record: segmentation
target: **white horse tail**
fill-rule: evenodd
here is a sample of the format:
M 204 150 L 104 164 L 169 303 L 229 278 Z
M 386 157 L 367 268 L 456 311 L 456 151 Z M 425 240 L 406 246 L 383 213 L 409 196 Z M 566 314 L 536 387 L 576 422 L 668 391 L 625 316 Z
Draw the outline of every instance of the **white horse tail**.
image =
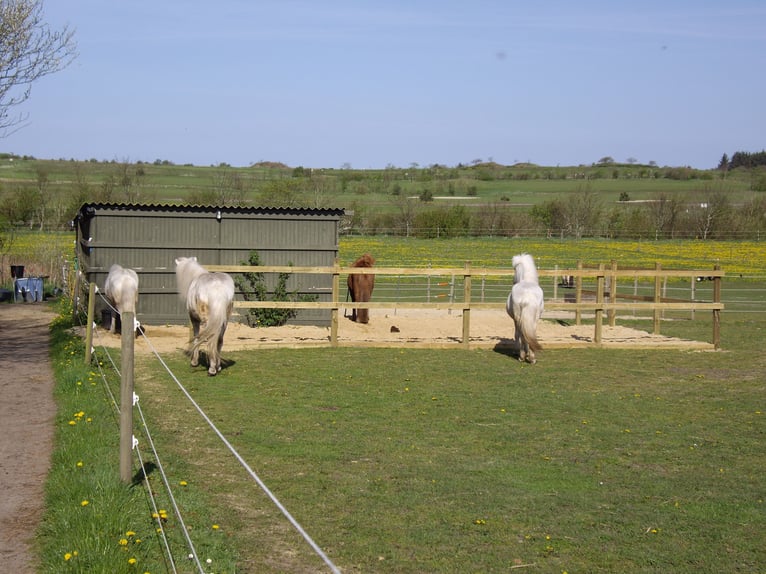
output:
M 133 270 L 128 268 L 124 268 L 118 264 L 113 264 L 106 278 L 104 288 L 104 294 L 107 301 L 111 307 L 110 312 L 112 316 L 110 328 L 111 332 L 115 333 L 117 316 L 127 312 L 135 314 L 138 300 L 138 287 L 139 281 L 137 273 Z
M 209 345 L 211 342 L 216 344 L 220 335 L 222 337 L 233 309 L 233 299 L 212 298 L 207 301 L 207 320 L 198 335 L 198 344 Z
M 196 279 L 190 287 L 186 303 L 193 321 L 199 329 L 198 333 L 196 328 L 189 347 L 193 366 L 196 366 L 197 361 L 200 350 L 204 350 L 208 360 L 208 374 L 213 376 L 221 370 L 221 352 L 223 341 L 229 318 L 233 310 L 233 302 L 235 289 L 233 280 L 229 275 L 222 273 L 206 273 Z
M 524 305 L 521 310 L 521 317 L 519 323 L 523 339 L 526 341 L 530 351 L 535 352 L 541 350 L 541 346 L 536 335 L 536 328 L 539 317 L 538 315 L 539 311 L 533 305 Z

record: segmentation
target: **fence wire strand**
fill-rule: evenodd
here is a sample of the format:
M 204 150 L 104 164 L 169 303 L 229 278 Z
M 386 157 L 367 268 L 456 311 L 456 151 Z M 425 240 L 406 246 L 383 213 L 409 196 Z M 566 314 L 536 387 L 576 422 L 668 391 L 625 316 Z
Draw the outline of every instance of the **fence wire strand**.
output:
M 259 476 L 241 456 L 202 409 L 164 361 L 151 343 L 148 337 L 144 334 L 143 336 L 149 347 L 174 382 L 199 414 L 256 483 L 315 552 L 331 570 L 334 574 L 340 574 L 340 570 L 330 559 L 273 493 Z
M 340 570 L 331 560 L 281 502 L 260 477 L 241 456 L 193 398 L 160 355 L 145 332 L 139 331 L 150 350 L 181 391 L 216 435 L 250 476 L 289 522 L 334 574 L 340 574 Z M 158 470 L 184 535 L 191 551 L 190 555 L 195 561 L 200 572 L 204 574 L 204 570 L 200 562 L 176 501 L 153 440 L 146 420 L 137 400 L 133 402 L 140 417 L 143 433 L 149 444 L 156 460 Z M 119 414 L 119 406 L 107 382 L 100 364 L 99 368 L 112 404 Z M 120 371 L 105 346 L 101 345 L 116 374 L 120 375 Z M 95 290 L 112 312 L 120 313 L 110 303 L 96 286 Z M 150 490 L 144 464 L 136 446 L 142 473 L 146 481 L 146 491 Z M 163 530 L 163 537 L 170 562 L 175 572 L 175 563 Z M 156 501 L 150 492 L 154 513 L 157 514 Z M 160 528 L 162 528 L 161 520 L 158 518 Z

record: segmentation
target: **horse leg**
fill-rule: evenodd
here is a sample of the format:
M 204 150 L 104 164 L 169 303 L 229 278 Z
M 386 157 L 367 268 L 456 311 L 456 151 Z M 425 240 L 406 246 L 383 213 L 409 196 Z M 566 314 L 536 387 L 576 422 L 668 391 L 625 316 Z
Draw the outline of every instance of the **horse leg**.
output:
M 208 360 L 208 376 L 215 376 L 221 370 L 220 363 L 220 346 L 217 342 L 209 341 L 208 346 L 207 356 Z
M 514 316 L 515 336 L 515 343 L 518 349 L 519 353 L 518 361 L 525 361 L 526 354 L 525 350 L 526 341 L 522 338 L 521 326 L 520 322 Z
M 199 350 L 198 339 L 200 328 L 200 320 L 198 317 L 190 315 L 192 325 L 193 333 L 191 344 L 191 366 L 196 368 L 199 364 Z

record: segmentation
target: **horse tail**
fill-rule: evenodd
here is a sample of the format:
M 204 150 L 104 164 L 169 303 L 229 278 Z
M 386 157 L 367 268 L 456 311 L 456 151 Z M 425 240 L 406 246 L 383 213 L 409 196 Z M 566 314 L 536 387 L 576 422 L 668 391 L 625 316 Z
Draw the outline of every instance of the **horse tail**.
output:
M 536 335 L 536 330 L 537 322 L 539 317 L 537 308 L 533 305 L 524 305 L 521 310 L 520 325 L 523 338 L 527 343 L 531 351 L 535 352 L 541 350 L 541 346 Z
M 197 300 L 198 311 L 202 311 L 201 306 L 206 306 L 206 320 L 203 327 L 198 334 L 192 341 L 190 352 L 194 355 L 201 347 L 207 353 L 209 364 L 214 365 L 218 364 L 224 334 L 227 327 L 229 318 L 233 310 L 234 284 L 230 276 L 225 274 L 214 274 L 221 281 L 221 292 L 212 297 L 208 296 L 206 301 Z

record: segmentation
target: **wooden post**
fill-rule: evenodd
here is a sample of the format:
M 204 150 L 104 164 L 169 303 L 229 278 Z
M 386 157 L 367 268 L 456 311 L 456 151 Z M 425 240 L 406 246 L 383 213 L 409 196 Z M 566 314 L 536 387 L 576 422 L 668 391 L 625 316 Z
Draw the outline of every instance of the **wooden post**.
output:
M 338 344 L 339 309 L 338 307 L 340 298 L 339 263 L 336 257 L 334 265 L 335 268 L 333 272 L 332 283 L 332 299 L 334 306 L 331 311 L 331 333 L 330 338 L 331 346 L 336 347 Z
M 655 265 L 656 276 L 655 274 L 654 298 L 653 323 L 653 334 L 660 334 L 660 325 L 661 311 L 659 307 L 661 296 L 662 278 L 660 274 L 662 266 L 658 261 Z
M 579 273 L 576 279 L 576 286 L 575 301 L 576 305 L 575 318 L 575 324 L 580 326 L 581 322 L 581 315 L 580 304 L 582 300 L 582 277 Z M 583 268 L 583 264 L 581 259 L 577 263 L 577 268 L 580 272 Z
M 464 284 L 464 298 L 462 334 L 462 346 L 467 349 L 469 348 L 470 340 L 470 313 L 471 291 L 471 279 L 470 262 L 466 261 L 465 265 Z
M 88 306 L 85 343 L 85 351 L 84 360 L 86 365 L 90 365 L 92 358 L 92 345 L 94 321 L 95 299 L 95 294 L 96 284 L 92 282 L 89 285 Z
M 719 350 L 721 346 L 720 343 L 720 310 L 714 308 L 713 313 L 713 341 L 714 349 Z M 714 277 L 713 294 L 713 303 L 721 303 L 721 277 L 719 276 Z M 715 272 L 720 270 L 720 264 L 716 264 L 714 267 Z
M 691 301 L 694 302 L 696 298 L 696 277 L 692 276 L 691 279 L 691 284 L 690 288 L 691 296 Z M 693 308 L 691 311 L 691 320 L 695 320 L 695 311 Z
M 599 263 L 599 274 L 597 278 L 597 282 L 596 299 L 597 307 L 595 311 L 595 320 L 594 343 L 598 345 L 601 344 L 602 338 L 603 309 L 604 297 L 605 276 L 604 273 L 604 263 Z
M 120 478 L 125 483 L 129 483 L 132 478 L 133 417 L 134 371 L 135 312 L 123 312 L 121 316 L 122 325 L 121 340 L 121 385 L 120 418 Z
M 617 302 L 617 278 L 616 274 L 617 268 L 617 262 L 614 260 L 611 261 L 611 268 L 612 274 L 610 275 L 609 288 L 609 301 L 613 304 Z M 616 313 L 615 309 L 610 309 L 607 314 L 610 327 L 614 327 L 616 323 Z
M 558 296 L 557 295 L 557 291 L 559 279 L 558 270 L 558 265 L 555 265 L 555 274 L 553 278 L 553 299 L 556 300 Z

